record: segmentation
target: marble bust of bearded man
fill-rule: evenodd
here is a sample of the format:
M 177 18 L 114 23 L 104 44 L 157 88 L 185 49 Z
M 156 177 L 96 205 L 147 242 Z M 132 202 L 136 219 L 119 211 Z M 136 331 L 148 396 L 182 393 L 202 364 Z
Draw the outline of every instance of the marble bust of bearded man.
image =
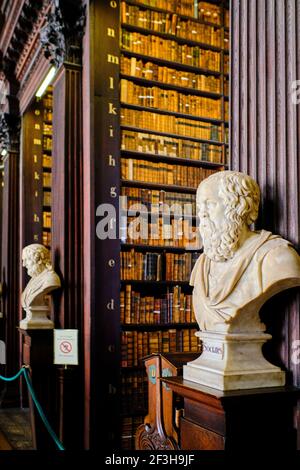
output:
M 32 244 L 23 248 L 22 257 L 23 265 L 27 270 L 28 274 L 31 278 L 24 290 L 21 297 L 21 304 L 26 313 L 26 318 L 20 321 L 20 328 L 24 329 L 35 328 L 53 328 L 53 322 L 47 318 L 49 311 L 49 307 L 45 299 L 45 295 L 61 286 L 60 278 L 53 269 L 50 259 L 50 253 L 47 248 L 40 244 Z
M 200 222 L 199 228 L 203 243 L 203 253 L 197 261 L 192 273 L 190 283 L 194 286 L 193 301 L 196 318 L 201 330 L 225 332 L 259 330 L 264 328 L 258 317 L 258 310 L 268 298 L 285 289 L 300 285 L 300 258 L 290 242 L 266 230 L 256 231 L 251 230 L 250 225 L 257 220 L 260 198 L 259 185 L 249 175 L 232 171 L 223 171 L 211 175 L 200 184 L 197 191 L 197 204 Z

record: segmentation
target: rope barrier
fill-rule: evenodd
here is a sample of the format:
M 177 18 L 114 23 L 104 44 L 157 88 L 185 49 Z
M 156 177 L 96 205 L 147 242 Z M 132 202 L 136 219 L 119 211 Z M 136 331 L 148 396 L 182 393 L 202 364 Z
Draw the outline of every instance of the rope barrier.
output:
M 13 376 L 8 378 L 0 375 L 0 379 L 7 382 L 10 382 L 17 379 L 23 374 L 28 388 L 31 395 L 33 401 L 42 420 L 48 432 L 54 441 L 59 450 L 65 450 L 63 445 L 52 428 L 37 398 L 32 385 L 30 377 L 28 373 L 28 366 L 23 365 L 19 372 Z

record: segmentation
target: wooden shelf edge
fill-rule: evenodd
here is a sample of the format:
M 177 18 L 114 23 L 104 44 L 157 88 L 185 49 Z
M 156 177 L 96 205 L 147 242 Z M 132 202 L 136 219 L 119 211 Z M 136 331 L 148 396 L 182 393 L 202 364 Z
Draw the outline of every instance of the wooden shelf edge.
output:
M 150 153 L 144 153 L 135 151 L 127 150 L 121 150 L 121 157 L 125 158 L 146 159 L 150 159 L 154 161 L 167 162 L 180 163 L 184 164 L 188 166 L 203 167 L 216 167 L 218 168 L 226 166 L 224 163 L 219 162 L 212 162 L 204 160 L 200 160 L 169 156 Z

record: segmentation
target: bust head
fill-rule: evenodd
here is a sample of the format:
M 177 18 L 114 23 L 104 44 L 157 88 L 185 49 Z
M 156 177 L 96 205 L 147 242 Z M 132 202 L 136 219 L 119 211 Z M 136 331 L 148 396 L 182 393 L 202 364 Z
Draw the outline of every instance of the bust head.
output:
M 205 179 L 199 186 L 197 192 L 197 204 L 200 223 L 199 227 L 203 243 L 204 252 L 208 257 L 214 261 L 221 262 L 232 258 L 239 245 L 243 231 L 249 230 L 249 226 L 257 219 L 260 197 L 260 191 L 256 182 L 249 176 L 240 172 L 228 171 L 223 171 L 214 174 Z
M 33 278 L 37 276 L 46 269 L 51 270 L 52 266 L 50 260 L 50 253 L 47 248 L 40 244 L 33 244 L 26 246 L 23 250 L 22 255 L 22 259 L 23 265 L 27 270 L 28 275 Z

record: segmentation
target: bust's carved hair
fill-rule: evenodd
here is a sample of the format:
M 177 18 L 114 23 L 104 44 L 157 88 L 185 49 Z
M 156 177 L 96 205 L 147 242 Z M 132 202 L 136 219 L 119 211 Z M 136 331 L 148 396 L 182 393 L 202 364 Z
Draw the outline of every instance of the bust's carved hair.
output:
M 208 256 L 217 261 L 223 261 L 232 258 L 239 242 L 240 234 L 244 224 L 249 226 L 257 219 L 260 199 L 260 191 L 256 182 L 249 176 L 240 172 L 225 171 L 214 174 L 205 179 L 199 186 L 198 191 L 203 183 L 215 182 L 217 188 L 218 196 L 223 199 L 225 206 L 225 218 L 221 232 L 216 231 L 215 226 L 206 242 L 206 247 L 204 239 L 204 250 Z M 200 231 L 201 229 L 201 220 L 200 222 Z M 197 198 L 199 193 L 197 192 Z
M 44 265 L 48 270 L 52 270 L 52 266 L 50 258 L 50 252 L 47 248 L 40 244 L 33 244 L 26 246 L 23 250 L 23 256 L 28 257 L 29 257 L 38 265 Z
M 260 190 L 258 184 L 249 176 L 243 173 L 232 171 L 224 171 L 213 174 L 203 181 L 206 181 L 216 179 L 219 184 L 219 196 L 223 198 L 226 206 L 226 216 L 228 220 L 238 223 L 245 222 L 248 226 L 257 220 L 260 200 Z

